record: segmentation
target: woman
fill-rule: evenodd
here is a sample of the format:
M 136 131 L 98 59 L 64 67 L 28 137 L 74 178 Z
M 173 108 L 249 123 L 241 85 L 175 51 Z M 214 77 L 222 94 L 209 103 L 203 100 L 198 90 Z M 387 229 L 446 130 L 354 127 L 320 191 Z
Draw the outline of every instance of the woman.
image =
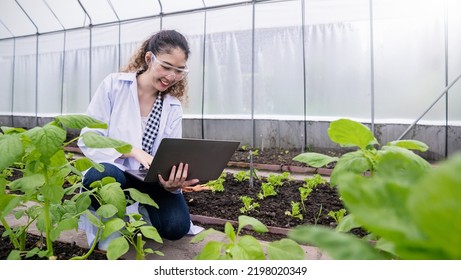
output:
M 145 205 L 151 223 L 164 239 L 175 240 L 182 238 L 189 231 L 190 223 L 189 209 L 181 193 L 181 187 L 191 186 L 199 182 L 195 179 L 186 181 L 188 166 L 183 164 L 173 167 L 169 178 L 163 178 L 159 175 L 159 184 L 141 182 L 126 174 L 123 170 L 148 168 L 162 139 L 166 137 L 179 139 L 182 135 L 182 110 L 181 101 L 186 99 L 186 78 L 188 71 L 186 64 L 190 51 L 186 40 L 183 35 L 173 30 L 164 30 L 152 36 L 144 42 L 121 73 L 113 73 L 106 77 L 98 88 L 87 109 L 87 114 L 108 124 L 108 129 L 104 130 L 90 129 L 103 135 L 130 143 L 133 147 L 131 152 L 127 154 L 121 154 L 114 149 L 88 149 L 80 139 L 79 146 L 87 158 L 103 164 L 105 168 L 104 172 L 99 172 L 95 169 L 88 170 L 84 177 L 83 184 L 86 188 L 93 182 L 108 176 L 115 178 L 123 187 L 133 187 L 150 195 L 159 206 L 159 209 Z M 90 128 L 84 128 L 81 133 L 85 133 Z M 93 208 L 98 208 L 97 203 Z

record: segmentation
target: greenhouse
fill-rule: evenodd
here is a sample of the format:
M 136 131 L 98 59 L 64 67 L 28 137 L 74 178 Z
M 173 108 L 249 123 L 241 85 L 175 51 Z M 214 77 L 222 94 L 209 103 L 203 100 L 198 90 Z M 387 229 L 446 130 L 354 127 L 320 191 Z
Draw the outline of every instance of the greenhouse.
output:
M 84 113 L 96 88 L 106 75 L 119 70 L 145 38 L 160 29 L 174 29 L 184 34 L 190 43 L 191 51 L 188 67 L 189 100 L 184 109 L 183 137 L 221 139 L 234 139 L 253 147 L 280 147 L 304 150 L 337 147 L 327 139 L 326 130 L 330 121 L 341 118 L 351 118 L 369 125 L 381 143 L 399 139 L 419 139 L 430 146 L 427 157 L 434 159 L 443 158 L 461 148 L 461 85 L 457 81 L 461 72 L 461 33 L 460 4 L 454 0 L 397 1 L 393 0 L 300 0 L 284 1 L 196 0 L 134 1 L 112 0 L 3 0 L 0 15 L 1 125 L 31 127 L 44 123 L 43 119 L 60 114 Z
M 461 260 L 461 188 L 461 2 L 456 0 L 31 0 L 0 0 L 0 260 L 279 260 L 382 260 L 388 273 L 399 273 L 394 260 Z M 284 262 L 279 266 L 255 264 L 253 275 L 266 276 L 274 274 L 304 277 L 310 272 L 306 263 Z M 435 272 L 459 270 L 459 266 L 426 272 L 432 264 L 412 263 L 417 268 L 411 275 L 439 277 Z M 170 271 L 148 265 L 157 277 Z M 236 267 L 234 276 L 243 274 L 246 264 Z M 366 271 L 359 262 L 353 278 Z M 321 273 L 345 271 L 327 266 Z M 116 274 L 124 265 L 106 270 Z

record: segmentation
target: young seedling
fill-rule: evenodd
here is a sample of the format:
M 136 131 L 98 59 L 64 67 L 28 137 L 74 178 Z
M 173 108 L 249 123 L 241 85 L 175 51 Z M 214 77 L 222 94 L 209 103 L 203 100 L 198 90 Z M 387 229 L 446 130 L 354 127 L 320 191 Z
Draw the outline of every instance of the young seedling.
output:
M 250 235 L 240 235 L 241 230 L 245 227 L 250 226 L 255 232 L 262 233 L 269 231 L 266 226 L 256 219 L 242 214 L 238 219 L 238 227 L 237 232 L 229 221 L 225 223 L 224 232 L 220 232 L 211 228 L 201 232 L 192 239 L 190 243 L 197 243 L 202 241 L 210 234 L 215 233 L 224 234 L 227 238 L 227 242 L 222 242 L 213 240 L 204 245 L 201 251 L 195 258 L 199 260 L 263 260 L 267 258 L 273 260 L 302 260 L 305 256 L 304 250 L 295 242 L 286 238 L 262 245 L 257 239 Z M 262 247 L 264 246 L 266 250 Z
M 329 211 L 328 216 L 332 217 L 335 221 L 337 225 L 339 224 L 344 217 L 346 213 L 346 210 L 344 209 L 339 209 L 341 210 L 333 211 Z
M 227 175 L 223 172 L 218 179 L 209 181 L 204 185 L 210 188 L 209 189 L 213 192 L 224 192 L 224 186 L 223 184 Z
M 275 190 L 274 185 L 266 182 L 261 184 L 261 190 L 257 195 L 258 198 L 262 200 L 269 196 L 276 196 L 277 194 L 277 192 Z
M 296 218 L 300 220 L 303 220 L 303 215 L 301 214 L 300 207 L 300 203 L 298 202 L 291 201 L 291 211 L 286 210 L 285 215 L 292 216 L 290 217 Z
M 260 206 L 259 203 L 255 202 L 253 202 L 253 198 L 246 196 L 240 196 L 240 199 L 244 205 L 240 210 L 241 213 L 244 214 L 250 211 L 254 210 Z

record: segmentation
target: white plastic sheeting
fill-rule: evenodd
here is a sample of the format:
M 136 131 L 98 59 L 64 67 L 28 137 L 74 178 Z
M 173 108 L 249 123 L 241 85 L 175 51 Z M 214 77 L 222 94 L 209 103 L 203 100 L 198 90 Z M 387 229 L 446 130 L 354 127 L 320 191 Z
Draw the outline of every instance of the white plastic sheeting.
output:
M 364 121 L 411 122 L 427 109 L 449 83 L 461 73 L 461 5 L 455 0 L 299 0 L 285 1 L 165 0 L 161 1 L 125 0 L 0 0 L 0 92 L 1 96 L 0 115 L 32 115 L 41 116 L 84 112 L 94 90 L 107 74 L 118 70 L 145 38 L 160 29 L 176 29 L 185 34 L 190 43 L 192 54 L 189 61 L 189 104 L 185 111 L 188 117 L 253 118 L 315 120 L 343 117 L 356 118 Z M 444 98 L 435 105 L 422 121 L 444 123 L 448 114 L 448 123 L 461 123 L 461 87 L 459 83 L 450 90 L 447 103 Z

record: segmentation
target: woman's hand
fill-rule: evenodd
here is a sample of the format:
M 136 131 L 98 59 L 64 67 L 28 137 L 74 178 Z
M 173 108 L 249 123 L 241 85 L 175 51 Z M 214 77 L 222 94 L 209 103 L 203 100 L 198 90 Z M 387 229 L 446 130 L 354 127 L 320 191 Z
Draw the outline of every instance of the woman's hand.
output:
M 126 158 L 127 157 L 131 157 L 137 160 L 144 168 L 149 169 L 153 159 L 153 156 L 147 153 L 143 150 L 136 147 L 133 147 L 130 153 L 126 154 L 125 153 L 122 157 Z
M 163 177 L 159 174 L 158 176 L 161 184 L 167 191 L 174 192 L 184 187 L 189 187 L 197 184 L 200 181 L 197 179 L 192 179 L 187 181 L 188 166 L 187 162 L 186 164 L 180 163 L 177 168 L 174 165 L 170 173 L 170 175 L 168 181 L 165 181 Z

